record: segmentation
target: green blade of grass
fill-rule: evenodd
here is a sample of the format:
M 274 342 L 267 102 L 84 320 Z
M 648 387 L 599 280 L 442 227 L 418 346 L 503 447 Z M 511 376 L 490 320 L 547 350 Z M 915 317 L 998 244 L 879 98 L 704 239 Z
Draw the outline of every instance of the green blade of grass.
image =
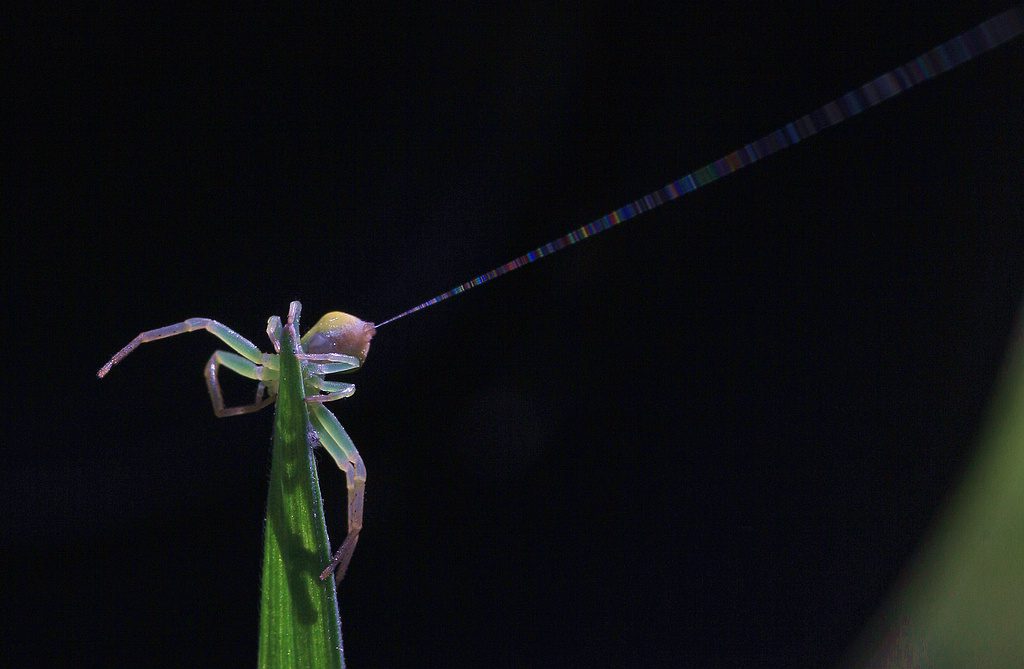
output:
M 344 668 L 340 622 L 334 580 L 321 581 L 318 576 L 330 559 L 330 545 L 324 520 L 323 507 L 308 428 L 308 418 L 299 363 L 295 357 L 291 333 L 285 328 L 280 355 L 280 386 L 276 406 L 272 464 L 268 497 L 262 589 L 259 658 L 259 666 L 265 668 Z

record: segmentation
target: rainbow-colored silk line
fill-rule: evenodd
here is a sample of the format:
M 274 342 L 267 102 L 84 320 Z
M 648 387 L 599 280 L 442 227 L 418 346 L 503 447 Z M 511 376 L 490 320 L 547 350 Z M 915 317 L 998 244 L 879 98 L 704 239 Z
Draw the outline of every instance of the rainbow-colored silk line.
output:
M 1019 36 L 1024 30 L 1024 6 L 1018 6 L 993 17 L 934 48 L 834 100 L 793 122 L 651 193 L 538 248 L 377 325 L 381 326 L 449 298 L 581 241 L 719 179 L 833 126 L 913 87 L 948 71 Z

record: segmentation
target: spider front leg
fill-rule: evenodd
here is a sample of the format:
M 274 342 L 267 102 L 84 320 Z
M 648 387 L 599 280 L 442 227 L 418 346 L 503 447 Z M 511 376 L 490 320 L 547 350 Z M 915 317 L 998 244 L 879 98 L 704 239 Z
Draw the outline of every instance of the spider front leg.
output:
M 264 353 L 247 339 L 219 322 L 208 318 L 191 318 L 183 322 L 141 333 L 117 353 L 98 371 L 97 376 L 101 378 L 108 374 L 112 368 L 141 344 L 201 329 L 205 329 L 225 343 L 233 350 L 255 366 L 264 366 L 276 371 L 277 365 L 276 356 Z
M 334 415 L 318 402 L 311 402 L 309 406 L 309 413 L 312 425 L 319 435 L 320 441 L 341 469 L 346 473 L 348 492 L 348 506 L 347 510 L 348 532 L 346 537 L 332 557 L 331 561 L 321 574 L 319 579 L 326 580 L 333 572 L 337 584 L 343 579 L 355 548 L 362 525 L 363 504 L 366 474 L 365 466 L 353 443 Z
M 237 354 L 220 351 L 215 352 L 206 365 L 204 373 L 215 414 L 220 417 L 249 413 L 261 409 L 274 401 L 277 387 L 277 355 L 263 353 L 250 341 L 226 326 L 214 320 L 205 318 L 192 318 L 183 322 L 141 333 L 117 353 L 98 371 L 97 376 L 102 378 L 117 364 L 141 344 L 201 329 L 205 329 L 232 348 Z M 225 406 L 217 374 L 221 364 L 243 376 L 259 381 L 253 404 L 234 407 Z

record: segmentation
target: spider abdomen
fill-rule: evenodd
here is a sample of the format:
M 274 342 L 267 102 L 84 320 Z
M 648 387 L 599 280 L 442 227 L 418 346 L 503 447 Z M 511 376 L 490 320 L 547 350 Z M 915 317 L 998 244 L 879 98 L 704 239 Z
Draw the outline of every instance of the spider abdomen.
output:
M 349 314 L 341 312 L 330 312 L 322 317 L 302 338 L 302 346 L 305 353 L 312 354 L 338 353 L 356 357 L 363 364 L 368 353 L 370 342 L 376 331 L 374 325 Z

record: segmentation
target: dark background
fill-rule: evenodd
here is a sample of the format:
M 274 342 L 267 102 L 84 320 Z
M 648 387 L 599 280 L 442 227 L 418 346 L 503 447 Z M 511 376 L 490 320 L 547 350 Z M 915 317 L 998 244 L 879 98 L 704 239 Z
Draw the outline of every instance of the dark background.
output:
M 199 315 L 218 319 L 266 348 L 265 320 L 300 298 L 306 327 L 336 308 L 379 323 L 748 143 L 1006 8 L 985 2 L 963 7 L 860 2 L 817 15 L 802 3 L 753 9 L 737 2 L 655 6 L 609 3 L 566 9 L 542 4 L 415 13 L 386 4 L 310 18 L 119 11 L 13 22 L 5 92 L 10 124 L 4 267 L 8 292 L 3 494 L 0 665 L 253 666 L 256 657 L 260 562 L 273 411 L 221 421 L 210 409 L 200 369 L 218 342 L 204 332 L 144 346 L 101 382 L 94 372 L 138 332 Z M 1019 40 L 793 148 L 562 253 L 380 329 L 352 398 L 333 405 L 369 468 L 363 534 L 339 596 L 347 661 L 352 667 L 461 666 L 833 666 L 886 596 L 969 460 L 1022 296 L 1024 244 L 1024 42 Z M 342 536 L 344 476 L 323 456 L 320 473 L 334 543 Z M 227 388 L 233 400 L 247 401 L 251 387 L 242 381 Z

